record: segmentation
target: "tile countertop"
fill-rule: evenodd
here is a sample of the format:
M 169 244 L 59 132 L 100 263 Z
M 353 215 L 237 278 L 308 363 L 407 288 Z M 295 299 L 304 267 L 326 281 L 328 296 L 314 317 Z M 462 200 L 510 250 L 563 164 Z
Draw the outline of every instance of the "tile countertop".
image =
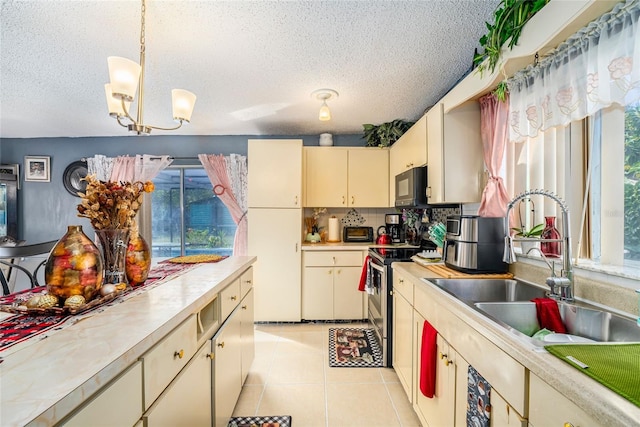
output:
M 256 256 L 230 257 L 218 263 L 203 264 L 143 293 L 74 324 L 5 357 L 0 364 L 0 426 L 34 425 L 52 425 L 56 423 L 134 362 L 167 334 L 192 314 L 197 312 L 221 290 L 237 278 L 256 261 Z
M 301 247 L 303 251 L 308 250 L 362 250 L 364 251 L 370 248 L 417 248 L 419 247 L 406 244 L 384 245 L 379 245 L 372 242 L 346 242 L 324 243 L 317 243 L 303 242 Z
M 490 340 L 517 361 L 574 403 L 602 425 L 613 426 L 640 426 L 640 408 L 624 398 L 547 352 L 534 351 L 528 346 L 522 343 L 513 335 L 464 303 L 436 286 L 423 282 L 420 278 L 435 278 L 440 277 L 415 263 L 393 263 L 393 268 L 410 277 L 415 285 L 425 289 L 432 298 L 482 335 Z

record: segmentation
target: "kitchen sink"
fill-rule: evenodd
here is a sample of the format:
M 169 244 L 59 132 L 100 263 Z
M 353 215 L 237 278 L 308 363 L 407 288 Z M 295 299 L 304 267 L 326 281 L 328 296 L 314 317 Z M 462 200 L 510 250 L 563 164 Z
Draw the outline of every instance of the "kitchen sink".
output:
M 547 292 L 546 288 L 540 287 L 531 283 L 516 279 L 425 279 L 424 280 L 432 283 L 461 300 L 468 303 L 485 302 L 500 302 L 523 301 L 529 301 L 534 298 L 545 297 Z
M 536 305 L 532 302 L 478 302 L 472 305 L 492 320 L 523 338 L 527 339 L 535 345 L 541 345 L 560 342 L 566 343 L 587 341 L 585 339 L 601 342 L 640 342 L 640 329 L 635 319 L 627 318 L 605 310 L 582 303 L 578 304 L 563 302 L 558 302 L 559 313 L 567 330 L 567 335 L 557 334 L 548 335 L 542 339 L 529 338 L 540 329 L 536 312 Z

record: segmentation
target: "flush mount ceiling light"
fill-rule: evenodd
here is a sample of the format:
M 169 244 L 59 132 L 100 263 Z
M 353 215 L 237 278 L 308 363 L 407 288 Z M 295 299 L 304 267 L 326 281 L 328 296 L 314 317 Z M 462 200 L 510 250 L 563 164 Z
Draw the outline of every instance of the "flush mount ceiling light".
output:
M 148 125 L 143 123 L 144 79 L 145 57 L 145 23 L 146 1 L 142 0 L 140 43 L 140 64 L 122 57 L 108 57 L 110 83 L 104 85 L 110 116 L 114 117 L 121 126 L 128 128 L 129 132 L 139 135 L 148 135 L 152 129 L 167 130 L 174 130 L 180 128 L 184 122 L 190 122 L 196 98 L 195 94 L 186 90 L 178 89 L 172 89 L 173 120 L 179 123 L 177 126 L 169 128 Z M 137 118 L 135 119 L 129 114 L 129 108 L 135 97 L 139 83 L 140 88 L 137 103 Z M 123 123 L 123 119 L 127 119 L 132 123 Z
M 333 98 L 338 98 L 339 95 L 337 91 L 330 89 L 320 89 L 312 92 L 311 96 L 317 99 L 323 101 L 319 113 L 319 121 L 327 121 L 331 120 L 331 113 L 327 104 L 327 101 Z

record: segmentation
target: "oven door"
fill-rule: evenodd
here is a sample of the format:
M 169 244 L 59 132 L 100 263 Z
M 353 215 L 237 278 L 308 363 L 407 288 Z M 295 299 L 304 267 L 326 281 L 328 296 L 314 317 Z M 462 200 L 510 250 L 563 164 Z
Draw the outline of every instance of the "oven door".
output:
M 386 306 L 387 284 L 387 275 L 385 266 L 377 263 L 372 256 L 369 261 L 370 265 L 369 271 L 371 284 L 374 292 L 368 295 L 368 318 L 369 322 L 377 334 L 379 342 L 384 348 L 386 338 L 385 327 L 387 307 Z

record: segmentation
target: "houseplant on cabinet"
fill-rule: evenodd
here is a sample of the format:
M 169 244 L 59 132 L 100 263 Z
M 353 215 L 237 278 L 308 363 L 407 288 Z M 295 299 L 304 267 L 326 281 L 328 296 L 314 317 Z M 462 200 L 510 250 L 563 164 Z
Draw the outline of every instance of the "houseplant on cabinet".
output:
M 379 125 L 367 124 L 363 124 L 363 137 L 367 142 L 366 147 L 389 147 L 399 139 L 399 138 L 415 123 L 397 119 L 390 122 L 383 123 Z

